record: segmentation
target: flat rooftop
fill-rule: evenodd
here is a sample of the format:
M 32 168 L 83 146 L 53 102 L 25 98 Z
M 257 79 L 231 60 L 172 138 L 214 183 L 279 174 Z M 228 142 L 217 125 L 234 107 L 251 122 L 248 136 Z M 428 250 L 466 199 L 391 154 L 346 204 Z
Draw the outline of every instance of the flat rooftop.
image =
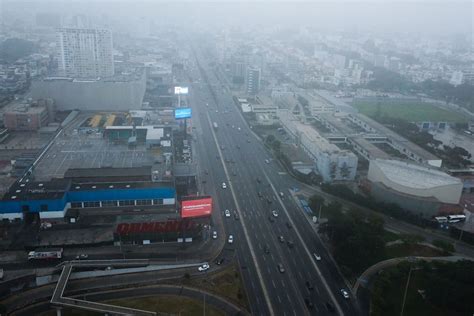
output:
M 118 168 L 107 167 L 99 168 L 72 168 L 67 170 L 64 174 L 64 178 L 72 178 L 76 179 L 83 178 L 93 178 L 102 177 L 106 178 L 111 177 L 121 177 L 123 178 L 129 176 L 140 176 L 147 177 L 151 178 L 151 166 L 144 166 L 140 167 Z

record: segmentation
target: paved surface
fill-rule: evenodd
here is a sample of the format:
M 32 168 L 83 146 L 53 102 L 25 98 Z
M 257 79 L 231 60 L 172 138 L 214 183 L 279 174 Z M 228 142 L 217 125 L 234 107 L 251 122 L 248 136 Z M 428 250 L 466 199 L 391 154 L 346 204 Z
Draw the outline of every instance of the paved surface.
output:
M 238 112 L 230 94 L 218 85 L 221 81 L 212 70 L 207 67 L 210 61 L 205 59 L 197 49 L 197 57 L 204 70 L 201 74 L 198 69 L 193 69 L 191 77 L 201 79 L 200 83 L 192 84 L 188 98 L 190 104 L 193 109 L 193 124 L 196 128 L 194 136 L 200 158 L 200 176 L 207 182 L 203 184 L 203 192 L 217 197 L 216 210 L 224 219 L 226 235 L 233 234 L 235 243 L 226 245 L 225 252 L 235 251 L 241 268 L 252 311 L 256 315 L 292 315 L 329 314 L 325 306 L 326 301 L 340 307 L 340 314 L 354 315 L 358 313 L 353 300 L 344 300 L 338 291 L 345 286 L 344 281 L 328 258 L 328 254 L 308 222 L 292 200 L 286 197 L 280 200 L 278 193 L 288 194 L 288 188 L 300 185 L 292 178 L 275 162 L 265 163 L 265 159 L 272 158 L 263 145 L 253 135 L 251 130 Z M 240 220 L 223 217 L 224 209 L 240 212 Z M 268 220 L 272 209 L 278 209 L 279 216 L 273 223 Z M 278 242 L 278 235 L 292 241 L 294 246 L 290 249 L 287 244 Z M 314 304 L 312 309 L 307 308 L 304 301 L 305 297 Z M 280 262 L 285 267 L 285 273 L 279 273 L 277 266 Z M 316 262 L 313 256 L 313 252 L 320 254 L 323 260 Z M 207 76 L 212 92 L 206 84 L 202 75 Z M 314 286 L 314 290 L 309 290 L 305 282 L 309 282 Z M 221 189 L 222 182 L 228 183 L 228 189 Z M 217 122 L 218 126 L 217 130 L 212 129 L 212 122 Z M 270 251 L 267 255 L 264 251 L 266 245 Z M 292 229 L 287 227 L 286 222 L 291 222 Z M 258 197 L 259 190 L 264 198 Z M 215 135 L 217 144 L 213 141 Z

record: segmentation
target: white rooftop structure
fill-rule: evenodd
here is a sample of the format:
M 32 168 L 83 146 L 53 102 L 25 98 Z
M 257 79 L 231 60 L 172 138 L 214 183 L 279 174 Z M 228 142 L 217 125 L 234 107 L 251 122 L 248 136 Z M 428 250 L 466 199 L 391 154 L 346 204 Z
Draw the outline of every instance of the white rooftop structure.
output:
M 375 159 L 370 161 L 368 179 L 373 182 L 378 182 L 395 191 L 414 196 L 429 198 L 435 198 L 439 201 L 445 203 L 455 204 L 459 203 L 463 185 L 461 180 L 438 170 L 409 162 L 394 160 Z

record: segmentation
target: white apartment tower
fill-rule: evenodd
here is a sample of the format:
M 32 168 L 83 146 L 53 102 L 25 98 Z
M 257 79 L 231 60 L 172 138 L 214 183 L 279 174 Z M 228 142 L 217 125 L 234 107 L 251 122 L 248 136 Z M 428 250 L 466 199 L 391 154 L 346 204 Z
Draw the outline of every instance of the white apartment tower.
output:
M 58 29 L 57 39 L 58 55 L 58 65 L 59 75 L 63 76 L 79 78 L 86 78 L 109 77 L 114 75 L 114 69 L 112 35 L 110 30 L 101 29 L 65 28 Z
M 247 68 L 246 79 L 246 90 L 247 94 L 251 95 L 255 95 L 259 93 L 260 87 L 261 73 L 261 69 L 257 67 L 249 67 Z

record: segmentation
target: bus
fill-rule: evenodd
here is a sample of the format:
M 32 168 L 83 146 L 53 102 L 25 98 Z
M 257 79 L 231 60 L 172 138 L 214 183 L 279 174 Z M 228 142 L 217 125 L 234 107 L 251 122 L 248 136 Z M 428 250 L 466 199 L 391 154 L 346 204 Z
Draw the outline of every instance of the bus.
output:
M 28 254 L 28 260 L 57 260 L 62 258 L 63 256 L 63 248 L 48 248 L 44 249 L 37 249 L 34 251 L 30 251 Z
M 434 217 L 434 220 L 438 222 L 439 223 L 447 223 L 448 221 L 448 217 L 444 216 L 437 216 L 439 217 Z
M 448 222 L 451 223 L 456 223 L 467 220 L 465 215 L 448 215 L 447 218 L 448 218 Z

